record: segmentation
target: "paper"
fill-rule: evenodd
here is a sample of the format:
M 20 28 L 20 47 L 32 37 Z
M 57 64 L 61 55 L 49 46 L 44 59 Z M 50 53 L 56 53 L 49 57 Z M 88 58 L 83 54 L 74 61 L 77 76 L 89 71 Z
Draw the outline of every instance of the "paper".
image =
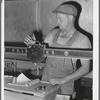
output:
M 21 86 L 25 87 L 29 87 L 25 84 L 19 84 L 7 83 L 10 85 L 16 86 L 20 86 L 23 87 Z
M 22 72 L 17 78 L 17 83 L 25 83 L 31 81 L 30 79 L 26 77 Z

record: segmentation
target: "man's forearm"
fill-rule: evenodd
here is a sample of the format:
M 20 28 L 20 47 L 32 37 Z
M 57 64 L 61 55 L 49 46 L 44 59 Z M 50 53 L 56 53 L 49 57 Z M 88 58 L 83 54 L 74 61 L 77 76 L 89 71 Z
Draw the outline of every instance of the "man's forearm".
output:
M 64 77 L 63 79 L 64 83 L 71 80 L 76 80 L 87 74 L 89 71 L 89 66 L 85 67 L 87 66 L 81 66 L 80 68 L 73 73 L 69 75 Z

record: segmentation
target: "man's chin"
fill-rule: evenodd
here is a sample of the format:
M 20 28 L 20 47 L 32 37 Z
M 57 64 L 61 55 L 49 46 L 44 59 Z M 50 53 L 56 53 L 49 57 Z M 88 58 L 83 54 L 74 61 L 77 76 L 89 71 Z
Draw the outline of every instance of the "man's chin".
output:
M 63 28 L 59 26 L 60 29 L 63 30 Z

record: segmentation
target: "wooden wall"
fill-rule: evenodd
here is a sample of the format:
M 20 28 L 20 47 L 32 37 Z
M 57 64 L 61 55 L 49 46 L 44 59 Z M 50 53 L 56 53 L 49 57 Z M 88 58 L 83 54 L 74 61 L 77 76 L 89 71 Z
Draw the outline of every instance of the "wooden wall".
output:
M 35 5 L 36 7 L 35 3 L 36 5 L 36 0 L 6 0 L 5 3 L 5 41 L 16 42 L 23 42 L 24 40 L 25 35 L 30 33 L 34 30 L 36 29 L 36 9 Z
M 56 18 L 55 14 L 52 13 L 52 9 L 53 10 L 59 5 L 63 2 L 67 1 L 71 1 L 69 0 L 6 0 L 5 3 L 5 41 L 9 42 L 23 42 L 26 35 L 26 34 L 30 34 L 35 30 L 41 30 L 43 34 L 44 37 L 48 34 L 51 29 L 57 25 L 56 22 Z M 74 0 L 72 1 L 76 1 L 80 3 L 82 7 L 82 11 L 80 16 L 79 23 L 80 27 L 87 32 L 93 34 L 93 0 Z

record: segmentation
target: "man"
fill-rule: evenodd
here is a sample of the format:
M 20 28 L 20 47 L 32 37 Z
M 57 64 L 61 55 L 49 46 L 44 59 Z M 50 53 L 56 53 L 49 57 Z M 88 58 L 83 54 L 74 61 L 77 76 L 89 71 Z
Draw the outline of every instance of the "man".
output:
M 75 25 L 76 15 L 77 17 L 78 12 L 77 8 L 73 5 L 69 3 L 63 3 L 54 10 L 53 13 L 56 13 L 57 22 L 59 27 L 52 30 L 51 31 L 49 34 L 48 33 L 45 39 L 44 38 L 44 43 L 49 43 L 47 44 L 51 47 L 68 48 L 72 48 L 87 49 L 91 48 L 91 45 L 89 39 L 84 35 L 78 31 L 76 29 L 74 25 Z M 88 60 L 80 60 L 81 64 L 81 67 L 77 69 L 76 63 L 77 61 L 77 59 L 60 58 L 54 57 L 47 57 L 44 70 L 43 73 L 42 80 L 47 81 L 49 81 L 52 85 L 59 84 L 60 84 L 61 88 L 61 94 L 63 94 L 72 95 L 74 92 L 74 81 L 80 78 L 89 72 L 90 66 L 90 61 Z M 28 36 L 26 37 L 24 42 L 28 45 L 34 44 L 36 39 L 34 35 L 33 36 L 33 41 L 30 36 Z

